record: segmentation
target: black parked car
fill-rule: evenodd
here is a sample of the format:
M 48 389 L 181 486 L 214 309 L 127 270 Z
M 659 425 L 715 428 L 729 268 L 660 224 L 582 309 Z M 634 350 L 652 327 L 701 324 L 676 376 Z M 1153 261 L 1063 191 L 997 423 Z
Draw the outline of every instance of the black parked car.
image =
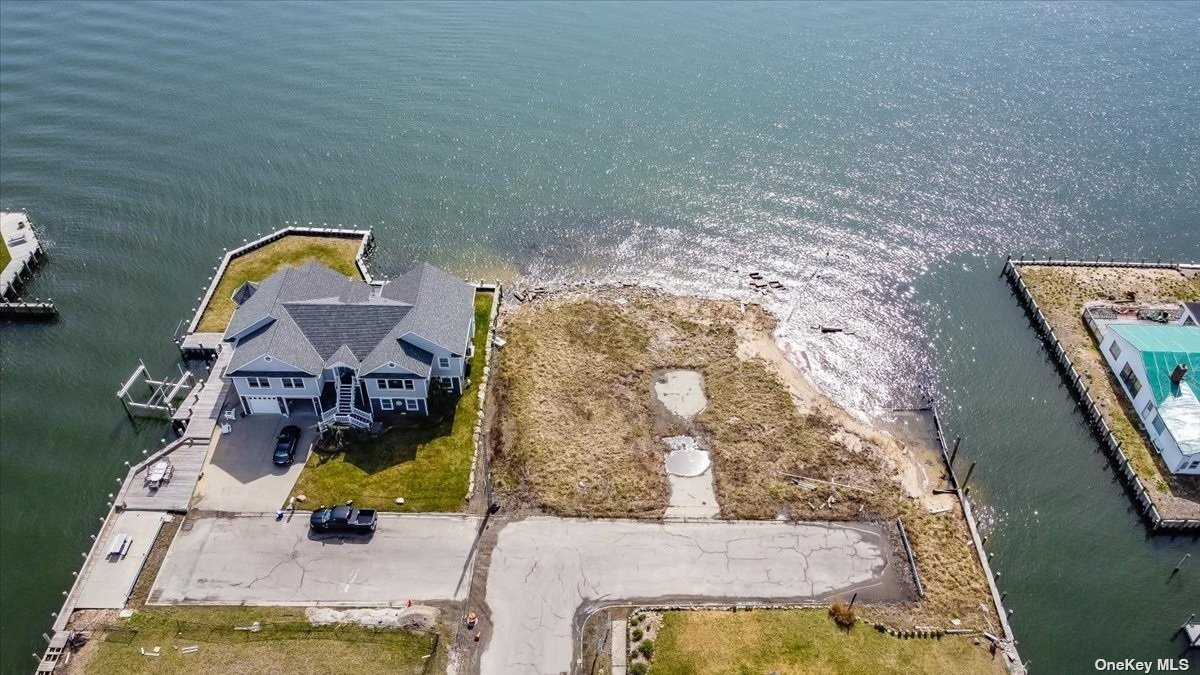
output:
M 273 464 L 283 466 L 293 464 L 298 443 L 301 433 L 300 427 L 290 425 L 283 428 L 277 438 L 273 456 Z

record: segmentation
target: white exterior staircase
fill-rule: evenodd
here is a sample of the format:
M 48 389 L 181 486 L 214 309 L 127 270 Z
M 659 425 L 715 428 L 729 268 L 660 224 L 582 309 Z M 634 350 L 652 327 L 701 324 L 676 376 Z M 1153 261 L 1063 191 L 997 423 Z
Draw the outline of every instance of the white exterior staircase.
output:
M 356 375 L 347 382 L 343 382 L 339 379 L 335 385 L 337 397 L 335 407 L 322 413 L 322 425 L 337 424 L 343 424 L 358 428 L 367 428 L 373 423 L 373 414 L 369 411 L 360 409 L 354 405 L 355 392 L 358 387 L 358 379 Z

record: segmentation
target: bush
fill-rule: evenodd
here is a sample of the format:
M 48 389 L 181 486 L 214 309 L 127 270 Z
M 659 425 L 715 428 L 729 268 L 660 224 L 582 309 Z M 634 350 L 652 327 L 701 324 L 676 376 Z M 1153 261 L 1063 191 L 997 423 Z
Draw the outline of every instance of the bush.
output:
M 838 625 L 847 628 L 851 627 L 855 622 L 856 618 L 854 610 L 847 603 L 840 601 L 836 601 L 830 606 L 829 611 L 830 615 Z
M 648 670 L 646 664 L 643 662 L 636 662 L 629 665 L 626 672 L 630 675 L 646 675 Z
M 639 641 L 643 638 L 644 632 L 639 628 L 634 628 L 631 633 L 631 636 L 634 642 Z
M 638 651 L 648 660 L 653 657 L 654 649 L 654 642 L 648 639 L 641 642 L 641 643 L 638 647 Z

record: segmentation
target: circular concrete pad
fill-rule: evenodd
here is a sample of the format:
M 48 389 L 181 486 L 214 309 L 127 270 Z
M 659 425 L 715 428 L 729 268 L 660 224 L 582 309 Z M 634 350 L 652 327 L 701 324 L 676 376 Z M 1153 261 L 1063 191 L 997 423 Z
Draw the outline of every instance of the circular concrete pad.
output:
M 676 436 L 662 439 L 672 450 L 667 454 L 665 463 L 668 473 L 678 476 L 687 477 L 699 476 L 707 471 L 711 465 L 710 457 L 708 451 L 700 450 L 695 439 L 689 436 Z

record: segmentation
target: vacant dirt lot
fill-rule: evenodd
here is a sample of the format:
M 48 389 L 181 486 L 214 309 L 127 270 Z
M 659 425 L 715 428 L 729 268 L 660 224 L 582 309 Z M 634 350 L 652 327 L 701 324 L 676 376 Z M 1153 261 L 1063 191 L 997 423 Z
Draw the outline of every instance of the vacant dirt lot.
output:
M 1187 277 L 1176 270 L 1159 269 L 1097 268 L 1020 265 L 1021 275 L 1049 322 L 1069 353 L 1072 362 L 1086 382 L 1096 404 L 1101 410 L 1129 458 L 1132 465 L 1150 492 L 1161 516 L 1165 518 L 1200 518 L 1200 478 L 1171 475 L 1137 424 L 1137 418 L 1106 365 L 1082 318 L 1083 305 L 1090 301 L 1125 299 L 1128 293 L 1134 293 L 1138 304 L 1200 300 L 1200 276 Z
M 709 405 L 696 419 L 710 445 L 722 518 L 878 521 L 890 525 L 903 516 L 928 595 L 917 607 L 871 609 L 876 616 L 899 625 L 943 624 L 956 617 L 969 626 L 988 628 L 978 605 L 990 606 L 986 583 L 971 546 L 965 523 L 957 509 L 931 515 L 923 494 L 901 480 L 906 453 L 890 438 L 857 421 L 819 393 L 785 360 L 770 336 L 776 321 L 757 306 L 668 295 L 635 289 L 559 293 L 503 312 L 499 329 L 508 342 L 500 352 L 499 395 L 490 399 L 500 407 L 493 445 L 493 473 L 498 493 L 513 506 L 571 516 L 662 517 L 669 496 L 660 437 L 672 432 L 656 428 L 651 395 L 653 372 L 673 368 L 695 369 L 703 373 Z M 818 481 L 801 487 L 783 473 L 852 486 L 841 487 Z

